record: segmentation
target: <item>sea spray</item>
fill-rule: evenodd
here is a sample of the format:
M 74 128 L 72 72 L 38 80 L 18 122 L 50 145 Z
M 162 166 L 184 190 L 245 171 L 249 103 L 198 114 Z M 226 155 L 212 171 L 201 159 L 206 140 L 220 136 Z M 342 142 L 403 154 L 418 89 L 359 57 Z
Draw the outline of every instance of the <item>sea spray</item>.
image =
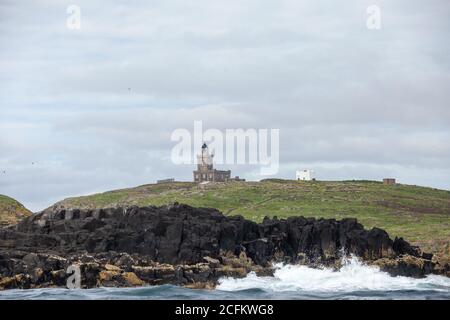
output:
M 430 275 L 425 278 L 418 279 L 406 277 L 392 277 L 388 273 L 381 271 L 377 266 L 370 266 L 364 263 L 355 256 L 344 257 L 341 268 L 337 271 L 330 268 L 312 268 L 301 265 L 291 265 L 275 264 L 276 269 L 273 277 L 258 277 L 255 273 L 251 273 L 246 277 L 241 279 L 229 278 L 220 278 L 217 290 L 230 291 L 258 289 L 268 292 L 341 292 L 368 291 L 386 291 L 409 290 L 438 290 L 450 292 L 450 278 L 434 275 Z
M 98 299 L 129 299 L 136 300 L 177 299 L 192 300 L 213 299 L 217 300 L 276 299 L 439 299 L 450 300 L 450 279 L 442 276 L 431 275 L 426 278 L 420 279 L 401 277 L 392 277 L 375 267 L 365 265 L 356 258 L 352 257 L 343 262 L 341 269 L 337 271 L 330 269 L 315 269 L 303 266 L 293 265 L 276 265 L 275 277 L 258 277 L 254 274 L 250 274 L 245 278 L 240 279 L 224 278 L 220 279 L 220 285 L 214 290 L 206 290 L 190 289 L 172 285 L 148 286 L 133 288 L 108 288 L 76 289 L 72 290 L 59 288 L 52 288 L 21 290 L 10 290 L 0 291 L 0 299 L 38 299 L 42 300 L 51 299 L 63 300 Z

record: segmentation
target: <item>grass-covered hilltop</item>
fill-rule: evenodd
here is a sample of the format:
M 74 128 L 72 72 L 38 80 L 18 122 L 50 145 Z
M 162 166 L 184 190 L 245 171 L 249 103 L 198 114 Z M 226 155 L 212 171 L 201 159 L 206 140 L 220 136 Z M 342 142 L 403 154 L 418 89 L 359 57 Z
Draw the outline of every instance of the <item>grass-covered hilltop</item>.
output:
M 27 209 L 19 202 L 9 197 L 0 194 L 0 227 L 17 223 L 21 219 L 31 214 L 31 212 Z
M 229 215 L 241 215 L 249 219 L 259 222 L 267 215 L 282 218 L 297 215 L 308 217 L 341 219 L 347 217 L 357 218 L 366 228 L 377 227 L 385 229 L 392 237 L 399 236 L 429 251 L 450 255 L 450 191 L 407 185 L 385 185 L 379 182 L 369 181 L 350 181 L 336 182 L 277 180 L 267 180 L 259 182 L 236 182 L 200 184 L 189 182 L 181 182 L 145 185 L 134 188 L 118 190 L 87 196 L 66 199 L 54 205 L 60 208 L 102 208 L 133 205 L 141 206 L 152 205 L 162 205 L 177 202 L 199 207 L 214 207 Z

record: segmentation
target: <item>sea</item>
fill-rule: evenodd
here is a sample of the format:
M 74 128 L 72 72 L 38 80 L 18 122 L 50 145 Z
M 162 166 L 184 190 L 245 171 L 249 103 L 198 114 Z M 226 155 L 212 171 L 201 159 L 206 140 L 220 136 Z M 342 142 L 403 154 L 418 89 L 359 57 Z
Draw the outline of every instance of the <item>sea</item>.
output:
M 166 299 L 175 300 L 179 299 L 200 300 L 214 299 L 219 300 L 274 299 L 303 300 L 316 299 L 393 299 L 424 300 L 429 299 L 450 300 L 450 278 L 436 275 L 430 275 L 425 278 L 418 279 L 406 277 L 393 277 L 373 266 L 369 266 L 363 263 L 354 256 L 345 260 L 340 270 L 334 270 L 326 268 L 319 269 L 296 265 L 276 265 L 276 270 L 273 277 L 259 277 L 253 273 L 242 279 L 226 278 L 220 279 L 219 284 L 214 290 L 189 289 L 171 285 L 151 286 L 132 288 L 114 288 L 72 289 L 56 288 L 0 291 L 0 299 L 7 299 L 72 300 L 103 300 L 116 299 L 125 300 Z

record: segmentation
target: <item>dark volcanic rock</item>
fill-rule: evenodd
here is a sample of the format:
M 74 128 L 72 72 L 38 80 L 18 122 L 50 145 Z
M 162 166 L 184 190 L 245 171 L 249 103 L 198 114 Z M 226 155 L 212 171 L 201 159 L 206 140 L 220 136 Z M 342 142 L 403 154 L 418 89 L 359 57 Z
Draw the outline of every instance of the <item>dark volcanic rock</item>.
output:
M 184 205 L 175 205 L 168 207 L 152 207 L 121 209 L 104 209 L 92 211 L 71 210 L 71 211 L 44 212 L 25 219 L 14 228 L 0 230 L 0 247 L 4 247 L 3 240 L 7 242 L 7 247 L 30 252 L 51 252 L 57 254 L 78 253 L 82 252 L 97 253 L 112 251 L 143 255 L 154 261 L 171 264 L 190 264 L 202 262 L 205 256 L 219 258 L 222 252 L 231 252 L 237 255 L 243 250 L 256 264 L 265 265 L 277 255 L 291 262 L 296 262 L 297 253 L 305 253 L 309 259 L 324 261 L 340 257 L 342 250 L 370 260 L 394 257 L 396 253 L 417 255 L 410 245 L 400 238 L 393 242 L 385 231 L 375 228 L 367 232 L 355 219 L 345 219 L 341 221 L 295 217 L 283 220 L 265 218 L 261 224 L 249 221 L 240 216 L 226 217 L 215 209 L 195 208 Z M 31 255 L 26 260 L 36 264 L 36 257 Z
M 14 227 L 0 229 L 0 279 L 7 284 L 2 287 L 29 287 L 34 284 L 45 283 L 61 285 L 66 277 L 64 270 L 71 264 L 75 262 L 83 266 L 83 275 L 90 286 L 115 283 L 121 285 L 145 283 L 174 283 L 181 284 L 214 281 L 221 275 L 243 276 L 249 271 L 262 271 L 273 261 L 337 266 L 343 254 L 354 254 L 367 261 L 386 259 L 390 261 L 402 255 L 409 255 L 415 258 L 430 261 L 431 255 L 425 255 L 402 239 L 391 240 L 385 231 L 377 228 L 366 230 L 354 219 L 335 220 L 294 217 L 283 220 L 265 218 L 261 225 L 238 216 L 228 217 L 214 209 L 196 208 L 185 205 L 175 205 L 160 207 L 138 207 L 91 210 L 71 210 L 47 211 L 28 217 Z M 413 269 L 403 260 L 385 267 L 391 273 L 419 276 L 434 271 L 431 263 L 415 263 Z M 121 270 L 104 270 L 106 264 L 119 266 Z M 424 265 L 423 270 L 417 270 L 419 265 Z M 16 279 L 17 275 L 22 275 L 20 279 Z

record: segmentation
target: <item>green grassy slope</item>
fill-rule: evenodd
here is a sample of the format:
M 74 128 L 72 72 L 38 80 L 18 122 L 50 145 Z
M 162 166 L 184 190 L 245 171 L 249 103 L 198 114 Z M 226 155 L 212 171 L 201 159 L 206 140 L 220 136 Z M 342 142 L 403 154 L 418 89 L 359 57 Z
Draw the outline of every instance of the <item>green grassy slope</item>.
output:
M 119 190 L 88 196 L 67 199 L 57 204 L 69 208 L 90 208 L 111 207 L 125 205 L 159 205 L 171 203 L 175 201 L 195 206 L 214 207 L 229 215 L 241 215 L 255 221 L 261 221 L 265 215 L 283 218 L 295 215 L 341 219 L 345 217 L 356 217 L 367 229 L 376 226 L 387 230 L 391 236 L 400 236 L 428 250 L 448 252 L 450 243 L 450 191 L 405 185 L 386 186 L 379 182 L 367 181 L 321 182 L 306 182 L 287 180 L 270 180 L 259 182 L 241 182 L 219 183 L 203 185 L 187 182 L 140 186 L 136 188 Z
M 17 223 L 22 218 L 30 215 L 32 213 L 17 201 L 9 197 L 0 194 L 0 226 L 3 226 Z

